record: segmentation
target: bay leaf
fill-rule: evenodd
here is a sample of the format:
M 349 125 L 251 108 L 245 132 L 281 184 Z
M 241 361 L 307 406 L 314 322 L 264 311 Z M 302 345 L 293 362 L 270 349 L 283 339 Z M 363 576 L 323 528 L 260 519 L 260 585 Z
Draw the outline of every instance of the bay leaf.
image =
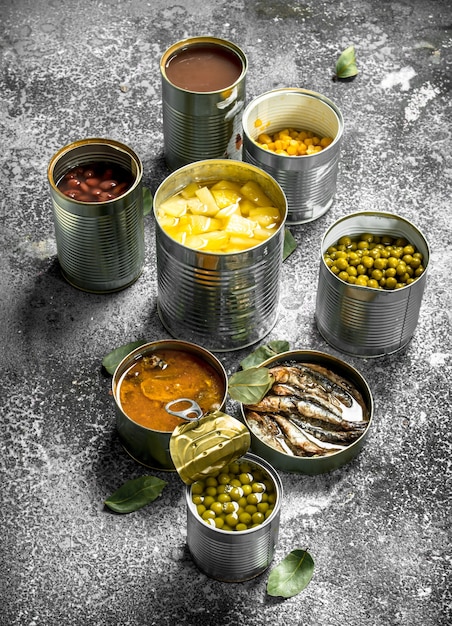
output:
M 108 498 L 103 503 L 114 512 L 123 514 L 133 512 L 141 508 L 154 501 L 161 493 L 167 483 L 159 478 L 152 476 L 146 475 L 138 478 L 129 480 L 125 483 Z
M 112 375 L 115 373 L 116 368 L 125 356 L 126 356 L 136 348 L 147 343 L 147 340 L 138 340 L 121 346 L 113 350 L 104 357 L 102 361 L 102 364 L 106 371 Z
M 289 598 L 296 595 L 306 588 L 312 578 L 314 569 L 314 562 L 312 557 L 307 550 L 295 549 L 288 554 L 270 573 L 267 582 L 267 593 L 271 596 L 280 596 L 285 598 Z
M 247 369 L 238 371 L 229 378 L 228 385 L 228 390 L 231 398 L 244 404 L 254 404 L 260 401 L 271 387 L 274 381 L 268 369 L 261 367 L 253 367 Z
M 143 198 L 143 215 L 145 216 L 149 214 L 152 210 L 153 206 L 153 197 L 149 189 L 145 187 L 142 188 Z
M 285 261 L 290 255 L 296 249 L 297 245 L 296 241 L 291 232 L 287 227 L 285 230 L 283 248 L 283 261 Z
M 356 59 L 355 50 L 354 46 L 350 46 L 344 50 L 339 57 L 336 64 L 336 74 L 337 78 L 341 79 L 345 79 L 350 78 L 357 75 L 358 71 L 356 63 Z
M 274 340 L 258 348 L 240 362 L 242 369 L 248 369 L 252 367 L 256 367 L 262 363 L 267 359 L 282 353 L 288 351 L 290 347 L 289 342 L 282 340 Z

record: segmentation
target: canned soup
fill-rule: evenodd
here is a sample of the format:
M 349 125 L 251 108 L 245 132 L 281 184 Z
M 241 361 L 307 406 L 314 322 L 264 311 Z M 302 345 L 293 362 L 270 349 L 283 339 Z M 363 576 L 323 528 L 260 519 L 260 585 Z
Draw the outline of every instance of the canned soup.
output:
M 165 408 L 166 404 L 179 398 L 188 398 L 197 402 L 204 413 L 220 409 L 224 394 L 224 386 L 220 376 L 213 367 L 195 354 L 179 350 L 161 350 L 150 354 L 141 356 L 121 377 L 118 396 L 121 408 L 128 417 L 139 424 L 148 428 L 165 432 L 172 432 L 177 425 L 183 423 L 183 419 L 168 413 Z

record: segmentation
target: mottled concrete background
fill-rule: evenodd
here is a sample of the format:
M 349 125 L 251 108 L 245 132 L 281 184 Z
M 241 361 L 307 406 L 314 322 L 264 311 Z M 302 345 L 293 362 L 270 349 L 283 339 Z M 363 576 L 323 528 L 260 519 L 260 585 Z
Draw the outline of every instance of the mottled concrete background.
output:
M 1 391 L 0 622 L 2 626 L 181 625 L 393 626 L 438 626 L 452 623 L 450 549 L 451 407 L 452 143 L 452 8 L 448 0 L 353 0 L 335 1 L 183 0 L 1 0 L 0 155 L 0 285 Z M 320 237 L 334 220 L 350 212 L 371 209 L 395 212 L 415 223 L 426 235 L 432 247 L 431 265 L 417 330 L 410 345 L 399 354 L 372 360 L 342 356 L 367 378 L 375 399 L 375 422 L 361 456 L 344 468 L 318 478 L 282 473 L 285 496 L 275 565 L 295 547 L 308 548 L 316 563 L 313 580 L 303 593 L 286 601 L 266 597 L 267 574 L 244 584 L 225 584 L 209 579 L 197 570 L 185 548 L 185 513 L 182 483 L 176 474 L 157 473 L 169 483 L 158 502 L 129 516 L 115 516 L 104 509 L 103 500 L 126 480 L 148 472 L 125 455 L 116 437 L 109 377 L 101 369 L 102 356 L 119 345 L 143 337 L 151 340 L 168 337 L 156 316 L 156 268 L 152 217 L 146 218 L 146 267 L 138 282 L 123 292 L 105 296 L 82 293 L 63 281 L 58 265 L 46 171 L 52 153 L 70 141 L 90 136 L 111 137 L 133 146 L 144 162 L 144 182 L 153 192 L 168 173 L 163 160 L 159 59 L 168 46 L 182 37 L 211 34 L 233 40 L 249 57 L 248 100 L 273 87 L 302 86 L 330 97 L 344 113 L 345 129 L 336 200 L 330 211 L 318 221 L 292 229 L 299 248 L 284 265 L 280 317 L 269 339 L 288 339 L 292 347 L 318 349 L 340 356 L 317 333 L 314 316 Z M 355 45 L 360 74 L 353 83 L 332 82 L 337 55 L 351 43 Z M 248 351 L 219 355 L 230 374 Z

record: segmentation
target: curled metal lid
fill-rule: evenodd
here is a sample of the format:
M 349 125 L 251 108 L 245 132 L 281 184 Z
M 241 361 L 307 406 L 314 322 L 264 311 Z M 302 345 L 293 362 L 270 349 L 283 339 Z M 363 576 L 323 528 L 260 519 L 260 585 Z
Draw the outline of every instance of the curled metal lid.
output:
M 251 443 L 249 430 L 241 421 L 219 411 L 215 411 L 195 420 L 180 425 L 176 427 L 170 439 L 170 454 L 176 469 L 184 483 L 188 485 L 198 480 L 203 479 L 219 471 L 228 464 L 244 455 L 249 448 Z

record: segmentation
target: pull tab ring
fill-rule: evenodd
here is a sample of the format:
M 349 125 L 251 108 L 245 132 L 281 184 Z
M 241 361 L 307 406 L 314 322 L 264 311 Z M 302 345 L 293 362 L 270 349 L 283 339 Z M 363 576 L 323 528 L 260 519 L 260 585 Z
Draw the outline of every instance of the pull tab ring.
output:
M 201 408 L 198 403 L 191 399 L 187 398 L 181 398 L 168 402 L 165 406 L 165 410 L 169 413 L 175 416 L 179 417 L 188 421 L 195 421 L 199 420 L 203 416 L 203 412 Z M 190 404 L 187 408 L 177 411 L 173 411 L 171 407 L 182 402 Z

